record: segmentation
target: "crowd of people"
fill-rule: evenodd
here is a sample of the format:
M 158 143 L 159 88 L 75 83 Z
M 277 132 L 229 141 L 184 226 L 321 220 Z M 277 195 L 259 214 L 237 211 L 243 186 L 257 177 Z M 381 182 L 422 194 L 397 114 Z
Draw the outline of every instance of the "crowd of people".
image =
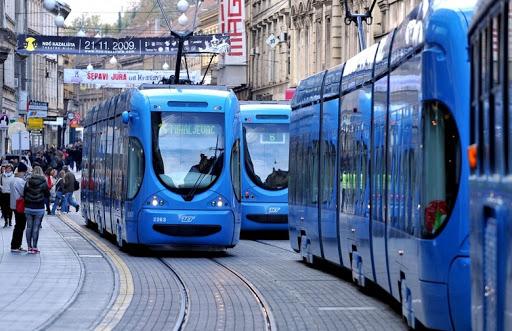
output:
M 13 226 L 13 213 L 14 215 L 14 228 L 12 236 L 11 247 L 12 252 L 27 252 L 31 254 L 40 253 L 38 246 L 39 232 L 45 212 L 49 215 L 55 215 L 58 209 L 64 213 L 68 213 L 71 205 L 78 213 L 79 209 L 79 204 L 75 199 L 73 194 L 80 186 L 75 176 L 71 170 L 79 171 L 81 167 L 81 144 L 77 143 L 65 149 L 50 148 L 33 154 L 29 152 L 20 157 L 13 155 L 7 155 L 2 158 L 0 165 L 0 207 L 5 228 Z M 22 246 L 24 232 L 26 237 L 27 249 Z

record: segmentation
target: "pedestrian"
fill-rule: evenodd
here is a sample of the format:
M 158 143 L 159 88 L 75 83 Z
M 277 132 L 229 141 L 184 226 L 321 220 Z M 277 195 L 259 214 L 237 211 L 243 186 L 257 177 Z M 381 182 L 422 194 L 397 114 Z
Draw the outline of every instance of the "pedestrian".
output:
M 64 166 L 65 175 L 64 176 L 64 185 L 63 189 L 64 193 L 64 202 L 62 208 L 62 212 L 69 212 L 69 205 L 75 207 L 77 213 L 79 210 L 79 204 L 75 200 L 73 194 L 76 189 L 76 178 L 72 172 L 71 172 L 67 166 Z
M 15 178 L 13 173 L 13 169 L 12 165 L 8 164 L 4 166 L 4 171 L 1 175 L 0 180 L 0 191 L 1 189 L 0 198 L 0 206 L 4 220 L 4 227 L 12 226 L 12 211 L 10 206 L 10 202 L 11 182 L 13 182 Z
M 55 198 L 51 211 L 51 215 L 55 215 L 57 207 L 61 206 L 61 211 L 64 204 L 64 181 L 65 171 L 61 170 L 56 181 L 54 186 L 55 192 Z
M 24 189 L 25 211 L 26 220 L 27 224 L 26 229 L 26 237 L 28 248 L 28 253 L 39 253 L 39 250 L 37 246 L 40 226 L 44 216 L 45 209 L 45 198 L 49 198 L 49 190 L 47 180 L 41 167 L 39 166 L 35 166 L 31 176 L 26 183 Z
M 11 209 L 14 213 L 15 217 L 15 224 L 12 237 L 11 244 L 11 252 L 19 252 L 26 251 L 22 246 L 23 234 L 25 230 L 26 224 L 26 220 L 24 210 L 24 202 L 23 195 L 24 187 L 26 182 L 25 177 L 27 170 L 27 166 L 23 163 L 19 163 L 17 169 L 14 180 L 10 184 L 10 205 Z
M 55 171 L 50 167 L 45 171 L 45 175 L 48 187 L 50 194 L 49 196 L 45 198 L 45 205 L 47 214 L 50 215 L 51 213 L 50 204 L 52 197 L 52 192 L 56 193 L 54 187 L 55 183 L 55 179 L 52 175 Z M 55 195 L 53 195 L 54 199 Z

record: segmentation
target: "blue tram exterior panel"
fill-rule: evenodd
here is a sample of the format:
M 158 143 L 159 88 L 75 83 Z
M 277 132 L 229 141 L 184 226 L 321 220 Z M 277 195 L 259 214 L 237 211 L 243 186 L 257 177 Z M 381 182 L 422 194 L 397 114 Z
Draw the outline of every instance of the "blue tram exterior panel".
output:
M 512 145 L 511 80 L 510 63 L 512 56 L 510 49 L 510 29 L 512 25 L 512 2 L 505 0 L 480 0 L 477 5 L 477 10 L 473 18 L 469 36 L 471 63 L 471 147 L 476 153 L 470 176 L 471 253 L 472 275 L 472 325 L 474 330 L 512 330 L 512 223 Z
M 242 103 L 240 115 L 241 125 L 241 162 L 242 184 L 242 200 L 241 205 L 242 231 L 257 231 L 288 230 L 288 166 L 290 106 L 285 104 L 271 103 Z
M 130 90 L 110 99 L 96 108 L 91 118 L 86 120 L 84 148 L 90 161 L 83 172 L 83 182 L 87 188 L 82 201 L 84 207 L 83 216 L 90 222 L 97 224 L 100 233 L 107 232 L 116 237 L 119 245 L 129 244 L 213 247 L 234 247 L 239 240 L 241 222 L 240 213 L 239 134 L 239 104 L 234 94 L 228 90 L 190 87 L 157 88 L 153 87 Z M 123 117 L 129 114 L 129 118 L 126 125 L 123 121 Z
M 354 281 L 363 286 L 369 281 L 379 285 L 401 303 L 403 315 L 411 328 L 421 324 L 429 328 L 465 330 L 470 329 L 470 296 L 467 290 L 470 284 L 468 193 L 468 164 L 465 150 L 469 141 L 469 67 L 466 38 L 473 5 L 468 3 L 459 7 L 446 1 L 424 1 L 405 20 L 402 24 L 379 43 L 365 50 L 342 66 L 315 75 L 301 82 L 292 103 L 290 130 L 290 153 L 289 230 L 291 246 L 309 261 L 319 258 L 327 259 L 351 270 Z M 339 82 L 333 82 L 336 72 Z M 331 122 L 337 116 L 337 124 Z

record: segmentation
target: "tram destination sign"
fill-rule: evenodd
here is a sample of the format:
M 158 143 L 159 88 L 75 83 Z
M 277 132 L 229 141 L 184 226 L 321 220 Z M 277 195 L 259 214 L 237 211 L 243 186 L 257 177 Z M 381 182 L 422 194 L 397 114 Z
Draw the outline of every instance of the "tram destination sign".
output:
M 175 55 L 178 51 L 178 40 L 174 37 L 139 38 L 135 37 L 118 38 L 101 38 L 69 36 L 55 36 L 22 34 L 17 37 L 17 52 L 22 55 L 39 54 L 63 54 L 86 55 Z M 204 53 L 213 54 L 228 53 L 230 48 L 230 39 L 229 34 L 213 34 L 211 35 L 195 35 L 186 40 L 184 44 L 184 52 L 188 54 L 199 54 Z

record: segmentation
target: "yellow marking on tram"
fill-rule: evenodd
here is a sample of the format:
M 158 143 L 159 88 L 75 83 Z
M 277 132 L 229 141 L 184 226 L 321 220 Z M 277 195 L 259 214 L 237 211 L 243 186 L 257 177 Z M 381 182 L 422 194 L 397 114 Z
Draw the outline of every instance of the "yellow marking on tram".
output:
M 91 242 L 103 253 L 109 258 L 117 270 L 119 275 L 119 291 L 115 301 L 101 321 L 95 329 L 97 331 L 102 331 L 113 330 L 121 320 L 126 312 L 132 300 L 134 292 L 133 277 L 127 265 L 118 254 L 90 232 L 86 231 L 66 215 L 59 215 L 60 219 L 70 227 L 74 229 Z

